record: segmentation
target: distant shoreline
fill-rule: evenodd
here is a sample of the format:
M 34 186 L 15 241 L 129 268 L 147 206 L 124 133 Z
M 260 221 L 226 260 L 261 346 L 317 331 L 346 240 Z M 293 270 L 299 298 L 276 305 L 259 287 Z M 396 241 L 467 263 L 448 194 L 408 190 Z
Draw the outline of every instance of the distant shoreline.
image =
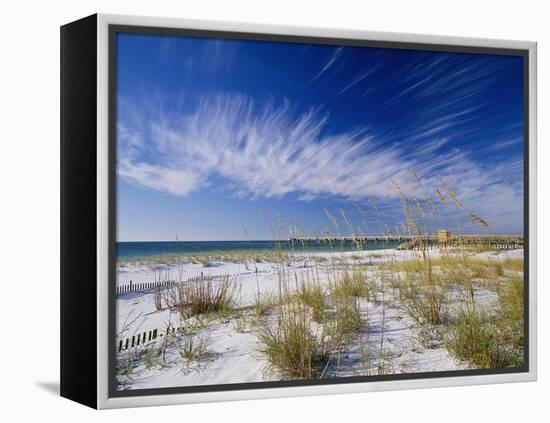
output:
M 232 255 L 255 254 L 259 253 L 268 254 L 278 251 L 289 253 L 299 252 L 304 253 L 318 252 L 322 253 L 364 251 L 379 250 L 395 248 L 400 243 L 393 241 L 375 241 L 364 243 L 360 246 L 351 241 L 343 241 L 335 243 L 324 242 L 294 243 L 287 241 L 262 240 L 260 241 L 195 241 L 125 242 L 117 242 L 117 262 L 125 261 L 146 260 L 151 260 L 174 257 L 183 257 L 211 255 Z

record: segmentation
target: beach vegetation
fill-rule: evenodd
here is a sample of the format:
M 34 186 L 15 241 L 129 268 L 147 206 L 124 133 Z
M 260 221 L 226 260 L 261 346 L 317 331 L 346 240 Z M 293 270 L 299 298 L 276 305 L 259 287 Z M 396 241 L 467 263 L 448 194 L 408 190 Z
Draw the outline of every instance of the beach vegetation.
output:
M 183 361 L 184 365 L 188 366 L 192 362 L 201 360 L 207 352 L 212 342 L 210 337 L 206 335 L 189 334 L 189 335 L 184 336 L 179 339 L 179 353 L 180 357 Z
M 287 252 L 275 241 L 273 251 L 251 251 L 198 253 L 181 258 L 181 262 L 194 262 L 210 266 L 215 261 L 245 264 L 241 275 L 255 275 L 255 290 L 242 295 L 237 277 L 204 276 L 153 290 L 155 311 L 180 313 L 180 326 L 174 336 L 170 326 L 156 348 L 144 348 L 143 362 L 146 369 L 166 365 L 166 349 L 177 338 L 179 356 L 186 368 L 206 355 L 212 343 L 208 329 L 210 324 L 231 323 L 223 329 L 238 333 L 249 332 L 257 338 L 254 351 L 265 364 L 264 371 L 283 379 L 311 379 L 335 377 L 344 366 L 347 374 L 388 374 L 398 368 L 402 371 L 416 370 L 414 358 L 400 359 L 394 367 L 393 359 L 409 353 L 419 353 L 425 348 L 441 348 L 463 368 L 495 368 L 518 367 L 523 364 L 524 338 L 524 259 L 515 255 L 511 258 L 497 251 L 482 236 L 470 235 L 467 244 L 437 245 L 422 238 L 443 220 L 441 206 L 449 215 L 464 214 L 472 225 L 477 225 L 480 234 L 487 230 L 487 222 L 467 212 L 455 193 L 443 187 L 438 191 L 439 205 L 425 193 L 407 195 L 396 183 L 396 188 L 404 210 L 405 223 L 399 228 L 391 228 L 384 222 L 376 205 L 371 205 L 380 228 L 389 235 L 401 233 L 417 237 L 413 241 L 401 244 L 401 249 L 366 254 L 355 235 L 349 237 L 359 250 L 351 253 L 338 234 L 332 240 L 327 236 L 328 252 L 317 255 L 302 255 L 297 251 Z M 328 221 L 337 232 L 343 227 L 354 231 L 346 212 L 332 213 L 325 209 Z M 400 327 L 410 333 L 407 346 L 388 330 L 399 319 L 404 322 Z M 121 365 L 119 372 L 120 378 L 131 377 L 131 371 Z M 264 285 L 263 270 L 274 283 Z M 169 276 L 159 270 L 155 277 L 164 280 Z M 156 264 L 168 259 L 162 256 Z M 455 233 L 462 231 L 458 223 Z
M 162 293 L 160 287 L 156 287 L 158 288 L 155 288 L 153 296 L 154 296 L 154 302 L 156 311 L 160 311 L 163 309 L 162 304 Z
M 177 286 L 177 307 L 182 317 L 187 318 L 200 314 L 217 313 L 224 316 L 232 310 L 235 302 L 235 293 L 237 288 L 237 284 L 231 282 L 228 275 L 221 277 L 221 281 L 214 283 L 211 277 L 205 277 L 201 276 L 197 281 L 182 283 Z
M 364 273 L 360 267 L 357 267 L 349 271 L 348 270 L 344 271 L 342 275 L 339 275 L 334 282 L 330 284 L 329 289 L 332 300 L 337 302 L 339 298 L 352 297 L 368 297 L 369 293 L 368 285 L 367 284 Z
M 266 371 L 275 372 L 283 379 L 313 379 L 321 377 L 329 362 L 331 350 L 333 346 L 330 339 L 312 329 L 309 316 L 305 305 L 298 303 L 291 303 L 282 307 L 277 315 L 275 324 L 266 322 L 256 328 L 256 335 L 260 344 L 257 348 L 258 353 L 267 361 Z
M 257 292 L 255 297 L 254 306 L 254 313 L 257 318 L 259 318 L 265 315 L 277 305 L 277 297 L 273 294 L 262 294 Z
M 326 306 L 324 294 L 322 286 L 314 281 L 312 282 L 302 280 L 298 285 L 296 292 L 296 295 L 299 301 L 310 308 L 312 313 L 312 319 L 317 322 L 322 322 L 324 318 L 325 306 Z
M 362 324 L 359 299 L 351 296 L 339 296 L 334 300 L 333 309 L 334 310 L 333 315 L 334 319 L 328 323 L 329 331 L 330 334 L 340 348 L 344 346 L 349 340 L 351 336 L 359 332 L 362 328 Z
M 143 361 L 145 369 L 149 370 L 153 368 L 155 364 L 156 357 L 155 355 L 154 346 L 149 346 L 151 347 L 145 347 L 143 353 Z
M 248 324 L 249 320 L 247 312 L 240 308 L 241 309 L 237 309 L 233 320 L 233 327 L 235 331 L 239 333 L 243 333 L 246 331 Z
M 493 316 L 489 313 L 477 311 L 465 307 L 459 311 L 450 327 L 446 337 L 446 347 L 452 355 L 479 368 L 496 368 L 519 367 L 523 361 L 522 349 L 514 348 L 512 344 L 506 341 L 506 335 L 502 331 L 503 327 L 497 316 Z

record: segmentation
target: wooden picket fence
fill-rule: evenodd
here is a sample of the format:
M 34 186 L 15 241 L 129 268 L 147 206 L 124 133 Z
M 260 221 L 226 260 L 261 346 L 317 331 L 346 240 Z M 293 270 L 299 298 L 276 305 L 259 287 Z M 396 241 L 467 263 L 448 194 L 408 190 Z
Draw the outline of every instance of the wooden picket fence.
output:
M 183 327 L 179 327 L 169 326 L 164 333 L 160 329 L 155 329 L 136 334 L 126 338 L 119 339 L 117 347 L 117 351 L 120 352 L 125 351 L 129 349 L 136 348 L 141 345 L 150 344 L 158 340 L 163 337 L 171 334 L 174 335 L 180 334 L 184 329 Z
M 199 275 L 180 282 L 176 281 L 160 281 L 148 283 L 139 283 L 135 284 L 131 281 L 127 284 L 118 286 L 116 290 L 117 295 L 132 292 L 144 291 L 173 286 L 185 283 L 198 281 L 202 279 L 209 279 L 211 280 L 228 276 L 236 277 L 242 275 L 248 275 L 256 273 L 264 273 L 268 271 L 248 271 L 246 272 L 236 273 L 232 275 L 210 276 Z M 170 333 L 175 334 L 179 333 L 184 329 L 181 327 L 169 327 L 164 334 L 160 329 L 154 329 L 138 333 L 127 338 L 119 339 L 116 351 L 120 352 L 155 342 L 162 337 Z
M 127 294 L 125 293 L 153 290 L 159 288 L 164 288 L 180 284 L 192 282 L 196 282 L 202 279 L 214 279 L 221 278 L 226 276 L 230 276 L 235 277 L 242 275 L 248 275 L 256 273 L 264 273 L 268 271 L 248 271 L 246 272 L 237 273 L 230 275 L 224 275 L 212 277 L 213 276 L 204 276 L 203 274 L 193 277 L 192 277 L 180 282 L 178 281 L 162 281 L 139 283 L 134 283 L 130 279 L 129 283 L 120 285 L 116 287 L 116 295 Z
M 172 281 L 162 281 L 146 283 L 133 283 L 131 280 L 128 284 L 120 285 L 116 287 L 116 293 L 117 295 L 131 292 L 151 290 L 162 287 L 173 286 L 178 282 Z
M 119 340 L 117 350 L 118 352 L 139 346 L 140 344 L 144 344 L 147 342 L 154 341 L 158 338 L 159 334 L 158 328 L 150 331 L 145 331 L 131 337 Z
M 160 281 L 145 283 L 134 283 L 131 281 L 127 284 L 120 285 L 116 287 L 116 295 L 132 292 L 144 291 L 173 286 L 183 283 L 193 282 L 198 281 L 202 278 L 212 278 L 208 276 L 204 276 L 201 274 L 200 276 L 192 277 L 180 282 L 176 281 Z

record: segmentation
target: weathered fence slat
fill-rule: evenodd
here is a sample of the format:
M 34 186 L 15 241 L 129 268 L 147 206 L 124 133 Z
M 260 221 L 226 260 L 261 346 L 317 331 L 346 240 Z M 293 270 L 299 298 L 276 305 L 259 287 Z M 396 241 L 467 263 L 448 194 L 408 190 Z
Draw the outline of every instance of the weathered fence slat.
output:
M 150 290 L 172 286 L 182 283 L 195 282 L 205 277 L 201 274 L 200 276 L 191 277 L 185 280 L 180 282 L 174 281 L 162 281 L 152 282 L 134 283 L 130 279 L 129 283 L 117 286 L 115 290 L 116 295 L 126 294 L 126 293 L 143 291 Z
M 120 352 L 127 350 L 130 348 L 136 348 L 140 345 L 144 345 L 147 342 L 154 341 L 160 336 L 169 335 L 171 331 L 171 333 L 175 333 L 176 329 L 179 332 L 183 328 L 177 327 L 179 328 L 171 327 L 173 328 L 168 328 L 166 334 L 159 333 L 159 329 L 155 329 L 143 332 L 124 339 L 120 339 L 118 343 L 117 351 Z

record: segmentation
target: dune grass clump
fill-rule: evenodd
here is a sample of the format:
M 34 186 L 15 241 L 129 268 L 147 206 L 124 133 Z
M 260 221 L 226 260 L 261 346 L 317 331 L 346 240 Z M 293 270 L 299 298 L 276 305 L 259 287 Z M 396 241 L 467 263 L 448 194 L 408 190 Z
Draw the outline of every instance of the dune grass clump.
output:
M 298 286 L 296 293 L 298 300 L 311 308 L 313 321 L 322 322 L 324 318 L 326 304 L 324 294 L 321 285 L 314 282 L 313 283 L 302 281 Z
M 449 312 L 448 291 L 446 286 L 435 283 L 421 283 L 419 284 L 411 284 L 406 289 L 406 295 L 405 308 L 413 319 L 421 324 L 437 325 L 447 323 Z
M 182 284 L 177 287 L 178 298 L 177 305 L 181 315 L 186 318 L 199 314 L 218 313 L 232 309 L 235 301 L 234 296 L 236 289 L 236 285 L 231 283 L 228 276 L 224 276 L 219 283 L 214 284 L 211 278 L 205 277 L 200 277 L 199 280 Z
M 206 329 L 213 319 L 209 316 L 201 315 L 197 315 L 190 318 L 185 318 L 180 315 L 180 319 L 178 329 L 178 334 L 185 336 L 195 335 Z
M 361 331 L 362 323 L 359 304 L 357 298 L 349 297 L 341 297 L 336 300 L 335 305 L 334 319 L 331 323 L 332 331 L 331 335 L 340 347 L 348 341 L 350 336 Z
M 446 337 L 446 347 L 453 356 L 481 368 L 504 368 L 521 366 L 523 362 L 523 348 L 515 348 L 503 337 L 502 326 L 497 317 L 492 316 L 487 313 L 464 309 L 459 312 Z
M 523 349 L 524 343 L 524 288 L 523 277 L 519 275 L 515 275 L 499 285 L 497 289 L 499 313 L 500 331 L 502 340 L 513 348 L 519 349 Z
M 482 368 L 495 368 L 520 367 L 523 363 L 524 331 L 523 324 L 524 302 L 522 277 L 514 276 L 500 283 L 497 289 L 498 305 L 497 311 L 493 313 L 486 311 L 476 311 L 472 306 L 461 309 L 449 328 L 446 343 L 448 350 L 456 357 Z
M 155 289 L 154 299 L 156 309 L 159 305 L 161 309 L 157 311 L 163 310 L 162 309 L 163 302 L 166 308 L 169 309 L 177 308 L 181 305 L 179 295 L 179 286 L 175 285 L 167 285 L 169 286 L 159 287 Z
M 238 309 L 234 317 L 233 323 L 233 327 L 235 331 L 239 333 L 243 333 L 246 331 L 249 321 L 249 317 L 247 313 L 243 310 L 242 309 Z
M 437 325 L 442 324 L 447 322 L 449 313 L 449 301 L 448 296 L 449 288 L 446 278 L 443 278 L 434 265 L 433 261 L 425 259 L 414 260 L 391 263 L 385 268 L 398 273 L 398 282 L 392 281 L 392 287 L 398 287 L 400 297 L 404 299 L 404 307 L 412 318 L 420 324 Z
M 502 265 L 506 270 L 510 270 L 515 272 L 519 272 L 523 273 L 524 269 L 524 259 L 522 258 L 509 258 L 504 260 L 503 259 Z
M 266 370 L 275 371 L 284 379 L 312 379 L 322 377 L 330 358 L 331 343 L 324 335 L 315 333 L 311 328 L 310 319 L 305 306 L 301 304 L 292 303 L 281 307 L 276 324 L 272 325 L 266 323 L 256 328 L 256 334 L 260 343 L 258 350 L 259 354 L 268 361 L 268 366 Z
M 337 301 L 339 298 L 354 297 L 368 297 L 369 293 L 369 289 L 363 271 L 359 268 L 355 267 L 351 272 L 347 270 L 331 284 L 329 288 L 331 297 L 333 301 Z
M 200 336 L 196 334 L 189 334 L 181 339 L 179 343 L 179 355 L 183 361 L 184 365 L 188 366 L 190 364 L 195 361 L 199 361 L 205 354 L 208 350 L 212 342 L 210 337 L 204 335 Z
M 277 303 L 275 295 L 263 294 L 257 293 L 254 303 L 254 313 L 257 318 L 261 317 L 267 314 L 269 310 L 271 310 Z
M 143 354 L 143 359 L 144 367 L 148 370 L 152 369 L 155 365 L 158 354 L 153 344 L 153 346 L 145 348 Z
M 493 352 L 497 346 L 494 327 L 492 327 L 488 316 L 471 309 L 464 308 L 460 310 L 449 329 L 446 338 L 446 346 L 449 352 L 458 359 L 469 362 L 481 368 L 489 368 L 494 367 L 494 363 Z

